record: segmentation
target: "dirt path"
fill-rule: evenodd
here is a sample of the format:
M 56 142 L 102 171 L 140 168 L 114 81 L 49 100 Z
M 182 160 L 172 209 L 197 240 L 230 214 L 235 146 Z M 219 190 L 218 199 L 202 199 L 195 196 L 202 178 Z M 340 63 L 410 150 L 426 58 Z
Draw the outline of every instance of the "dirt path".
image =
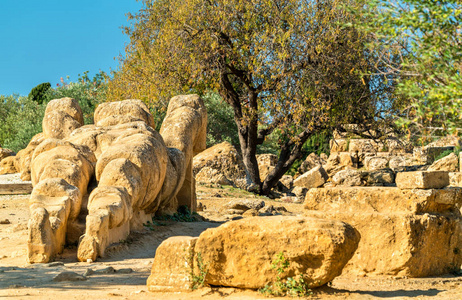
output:
M 28 210 L 27 205 L 28 195 L 22 196 L 0 196 L 0 221 L 8 219 L 11 224 L 0 224 L 0 298 L 13 299 L 244 299 L 268 299 L 256 291 L 241 290 L 232 288 L 214 288 L 206 287 L 190 293 L 151 293 L 147 291 L 146 284 L 157 246 L 168 237 L 178 235 L 197 236 L 208 228 L 219 226 L 217 222 L 184 222 L 162 221 L 163 226 L 155 226 L 142 232 L 133 233 L 127 240 L 109 249 L 107 257 L 92 263 L 81 263 L 76 261 L 76 248 L 67 248 L 62 255 L 56 259 L 57 263 L 28 265 L 26 261 L 26 249 Z M 315 290 L 312 299 L 462 299 L 462 277 L 450 275 L 434 278 L 413 279 L 386 277 L 352 277 L 344 274 L 325 287 Z M 198 198 L 207 208 L 204 215 L 219 214 L 219 207 L 232 199 L 253 198 L 261 200 L 276 207 L 283 206 L 292 214 L 302 214 L 302 204 L 280 202 L 254 196 L 231 189 L 198 186 Z M 66 270 L 82 275 L 86 273 L 86 280 L 55 282 L 52 278 Z

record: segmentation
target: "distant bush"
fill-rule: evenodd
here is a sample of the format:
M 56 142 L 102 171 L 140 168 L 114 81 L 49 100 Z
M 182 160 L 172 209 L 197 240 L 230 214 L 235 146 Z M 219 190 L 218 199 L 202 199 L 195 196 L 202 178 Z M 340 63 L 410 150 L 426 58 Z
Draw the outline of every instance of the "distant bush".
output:
M 10 149 L 16 152 L 26 147 L 32 137 L 36 134 L 42 132 L 42 120 L 44 115 L 46 104 L 44 103 L 40 104 L 28 97 L 21 97 L 17 95 L 7 96 L 0 95 L 0 120 L 3 120 L 0 123 L 0 144 L 2 147 Z
M 76 99 L 83 111 L 84 119 L 85 124 L 93 124 L 93 114 L 98 104 L 106 101 L 107 81 L 107 74 L 101 71 L 102 72 L 97 73 L 91 80 L 88 75 L 88 70 L 81 75 L 79 74 L 77 82 L 65 82 L 61 77 L 61 82 L 62 84 L 55 88 L 48 90 L 46 94 L 46 102 L 59 98 L 68 97 Z
M 234 120 L 234 114 L 232 109 L 217 93 L 208 93 L 202 96 L 206 105 L 208 117 L 207 147 L 226 141 L 232 144 L 240 151 L 237 125 Z
M 33 101 L 37 102 L 38 104 L 42 104 L 45 100 L 46 102 L 46 92 L 51 88 L 51 84 L 48 82 L 44 83 L 42 83 L 33 88 L 29 94 L 29 98 Z

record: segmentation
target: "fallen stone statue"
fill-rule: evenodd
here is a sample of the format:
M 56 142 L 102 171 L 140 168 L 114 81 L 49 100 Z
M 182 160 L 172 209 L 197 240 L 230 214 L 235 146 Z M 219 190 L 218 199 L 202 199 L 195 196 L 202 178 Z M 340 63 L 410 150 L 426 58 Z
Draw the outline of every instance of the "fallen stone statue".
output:
M 81 109 L 75 99 L 65 98 L 52 100 L 47 106 L 43 122 L 43 133 L 36 136 L 18 159 L 18 171 L 27 176 L 29 172 L 34 187 L 30 199 L 30 212 L 28 244 L 28 259 L 30 263 L 43 263 L 52 260 L 55 255 L 61 252 L 67 243 L 78 243 L 78 260 L 83 261 L 94 260 L 99 256 L 103 256 L 106 248 L 112 243 L 125 239 L 130 231 L 142 228 L 142 224 L 151 219 L 153 213 L 173 213 L 181 205 L 186 205 L 194 212 L 196 204 L 194 179 L 192 173 L 192 157 L 205 149 L 207 114 L 203 101 L 196 95 L 184 95 L 171 98 L 167 113 L 159 133 L 154 130 L 154 121 L 146 105 L 138 99 L 104 103 L 98 106 L 94 114 L 94 125 L 83 125 L 83 117 Z

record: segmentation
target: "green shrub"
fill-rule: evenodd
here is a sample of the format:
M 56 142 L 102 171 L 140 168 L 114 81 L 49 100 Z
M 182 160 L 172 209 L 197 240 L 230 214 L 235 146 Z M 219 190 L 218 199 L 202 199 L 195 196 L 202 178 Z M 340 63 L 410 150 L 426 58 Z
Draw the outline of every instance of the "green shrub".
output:
M 3 122 L 0 122 L 0 144 L 2 147 L 10 149 L 16 152 L 25 148 L 33 136 L 42 131 L 42 122 L 45 110 L 45 104 L 39 104 L 28 97 L 21 97 L 17 95 L 5 96 L 0 95 L 0 118 Z
M 106 101 L 107 82 L 106 84 L 107 75 L 103 72 L 97 73 L 91 80 L 88 76 L 88 70 L 81 75 L 79 74 L 78 81 L 66 83 L 63 79 L 61 85 L 55 88 L 49 89 L 46 94 L 46 102 L 56 99 L 66 97 L 74 98 L 78 101 L 83 113 L 85 124 L 93 124 L 93 114 L 98 104 Z
M 29 94 L 29 98 L 33 101 L 37 102 L 38 104 L 42 104 L 45 100 L 46 102 L 46 92 L 51 88 L 51 84 L 48 82 L 44 83 L 42 83 L 33 88 Z
M 234 120 L 234 116 L 232 108 L 216 93 L 208 93 L 202 96 L 207 109 L 208 118 L 207 131 L 207 147 L 226 141 L 234 145 L 239 150 L 239 141 L 237 125 Z

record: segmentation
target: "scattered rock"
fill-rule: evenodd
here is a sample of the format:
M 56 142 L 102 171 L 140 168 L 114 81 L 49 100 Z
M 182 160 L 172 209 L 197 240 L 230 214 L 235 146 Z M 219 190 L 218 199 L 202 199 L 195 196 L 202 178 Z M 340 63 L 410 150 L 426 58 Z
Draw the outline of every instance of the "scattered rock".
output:
M 86 277 L 81 275 L 74 272 L 68 271 L 64 271 L 60 273 L 53 278 L 53 281 L 57 282 L 70 281 L 83 281 L 88 279 Z
M 237 179 L 245 177 L 245 168 L 241 157 L 236 149 L 228 142 L 224 142 L 213 146 L 193 157 L 193 174 L 197 175 L 202 168 L 207 167 L 217 170 L 219 174 L 223 174 L 229 181 L 235 182 Z
M 322 166 L 319 165 L 314 168 L 300 176 L 294 180 L 294 186 L 309 188 L 313 188 L 321 186 L 327 181 L 328 177 L 327 173 L 326 172 Z
M 101 269 L 94 270 L 94 274 L 110 274 L 115 273 L 115 269 L 113 267 L 109 266 Z
M 194 283 L 191 274 L 193 267 L 195 245 L 198 237 L 176 236 L 167 239 L 162 242 L 157 249 L 152 266 L 151 273 L 147 281 L 148 290 L 154 292 L 167 292 L 172 291 L 176 292 L 185 291 L 190 291 Z
M 413 188 L 422 189 L 437 189 L 445 187 L 449 185 L 449 176 L 448 172 L 444 171 L 417 171 L 413 172 L 401 172 L 397 173 L 396 178 L 396 184 L 398 188 L 405 189 L 415 189 Z
M 299 168 L 298 171 L 300 174 L 303 174 L 309 171 L 317 166 L 321 166 L 326 163 L 326 161 L 314 153 L 312 153 L 308 155 L 308 156 L 302 163 Z
M 442 171 L 455 172 L 459 171 L 459 159 L 455 153 L 450 153 L 450 154 L 434 162 L 428 169 L 428 171 Z
M 4 220 L 0 220 L 0 224 L 10 224 L 12 223 L 8 220 L 10 219 L 2 219 Z
M 388 159 L 386 157 L 378 156 L 369 156 L 371 157 L 366 157 L 364 161 L 365 162 L 365 166 L 367 170 L 378 170 L 387 168 L 388 163 Z
M 120 268 L 122 269 L 118 269 L 117 268 L 116 273 L 123 274 L 128 274 L 133 273 L 133 269 L 129 268 Z
M 361 172 L 357 170 L 349 169 L 351 170 L 343 170 L 338 172 L 333 176 L 332 181 L 335 184 L 339 186 L 360 186 L 364 185 L 364 181 L 363 181 Z
M 250 209 L 253 209 L 258 210 L 263 207 L 265 206 L 265 202 L 260 200 L 241 199 L 239 200 L 233 200 L 227 203 L 222 206 L 222 210 L 231 210 L 229 209 L 236 210 L 241 210 L 244 212 Z

